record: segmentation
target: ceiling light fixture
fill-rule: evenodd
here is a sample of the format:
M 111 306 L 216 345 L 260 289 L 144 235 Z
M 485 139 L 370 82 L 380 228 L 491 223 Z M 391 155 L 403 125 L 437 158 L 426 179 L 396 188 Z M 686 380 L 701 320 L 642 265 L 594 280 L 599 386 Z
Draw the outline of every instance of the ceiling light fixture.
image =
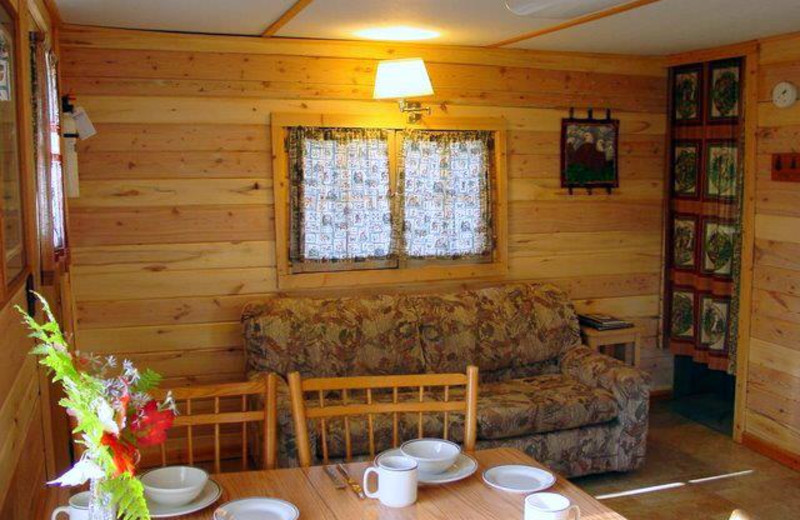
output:
M 424 63 L 421 58 L 404 59 L 379 61 L 377 68 L 373 99 L 398 99 L 401 112 L 408 113 L 408 122 L 414 124 L 420 121 L 423 113 L 431 113 L 430 107 L 422 107 L 419 101 L 408 102 L 406 98 L 432 95 L 434 92 Z
M 505 0 L 505 5 L 508 10 L 519 16 L 528 16 L 537 18 L 558 19 L 569 19 L 599 11 L 617 5 L 625 3 L 630 0 Z
M 440 33 L 436 31 L 428 29 L 399 25 L 401 26 L 374 27 L 361 30 L 353 33 L 358 37 L 371 40 L 392 41 L 406 41 L 425 40 L 438 37 Z

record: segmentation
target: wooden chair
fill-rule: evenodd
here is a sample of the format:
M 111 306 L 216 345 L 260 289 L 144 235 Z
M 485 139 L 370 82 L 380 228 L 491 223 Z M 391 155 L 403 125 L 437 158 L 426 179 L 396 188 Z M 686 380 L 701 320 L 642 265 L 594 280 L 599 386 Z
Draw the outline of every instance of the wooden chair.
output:
M 469 366 L 465 374 L 433 374 L 302 379 L 298 372 L 289 374 L 288 381 L 300 466 L 307 467 L 311 465 L 312 457 L 307 420 L 317 420 L 324 464 L 329 462 L 327 422 L 334 418 L 344 418 L 344 441 L 347 461 L 352 459 L 352 444 L 349 420 L 353 416 L 366 416 L 370 456 L 375 457 L 374 414 L 392 414 L 392 446 L 398 447 L 399 414 L 418 413 L 417 437 L 423 437 L 423 413 L 444 413 L 443 436 L 447 440 L 451 413 L 464 413 L 464 451 L 475 451 L 477 430 L 478 367 Z M 414 400 L 401 402 L 399 398 L 401 388 L 412 388 L 418 397 Z M 443 389 L 443 399 L 425 402 L 426 388 L 430 395 L 433 388 Z M 374 392 L 391 390 L 391 402 L 376 402 Z M 465 387 L 464 400 L 451 400 L 451 387 Z M 320 406 L 307 407 L 305 397 L 306 393 L 313 393 Z M 334 392 L 338 394 L 335 405 L 326 406 L 326 395 Z M 353 392 L 365 391 L 365 402 L 358 402 L 352 398 Z
M 247 470 L 248 454 L 248 424 L 262 422 L 262 462 L 265 470 L 275 468 L 277 453 L 277 414 L 276 397 L 277 375 L 269 374 L 264 377 L 253 381 L 164 389 L 153 392 L 153 397 L 160 400 L 170 392 L 176 403 L 185 402 L 185 410 L 174 419 L 173 428 L 187 428 L 188 460 L 189 465 L 195 464 L 194 443 L 194 428 L 209 425 L 213 426 L 214 434 L 214 472 L 221 472 L 220 425 L 241 423 L 242 461 L 242 469 Z M 193 413 L 193 404 L 199 401 L 213 401 L 213 410 L 209 413 Z M 251 410 L 247 399 L 251 396 L 263 396 L 264 401 L 263 410 Z M 221 408 L 221 401 L 233 401 L 240 397 L 240 410 L 223 412 Z M 167 464 L 167 452 L 165 444 L 161 444 L 161 460 L 162 466 Z

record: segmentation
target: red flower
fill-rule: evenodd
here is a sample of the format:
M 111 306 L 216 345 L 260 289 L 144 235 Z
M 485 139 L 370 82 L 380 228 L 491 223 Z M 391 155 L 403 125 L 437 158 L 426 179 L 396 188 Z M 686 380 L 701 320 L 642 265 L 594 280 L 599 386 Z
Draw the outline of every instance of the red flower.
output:
M 130 428 L 140 446 L 151 446 L 160 444 L 166 440 L 167 436 L 167 430 L 172 426 L 175 415 L 171 410 L 160 411 L 158 408 L 158 402 L 154 400 L 150 400 L 144 406 L 141 412 L 131 422 Z
M 110 433 L 105 432 L 101 440 L 101 444 L 109 447 L 112 453 L 113 461 L 116 470 L 115 477 L 121 475 L 126 472 L 134 476 L 136 463 L 138 462 L 138 452 L 135 447 L 131 444 Z

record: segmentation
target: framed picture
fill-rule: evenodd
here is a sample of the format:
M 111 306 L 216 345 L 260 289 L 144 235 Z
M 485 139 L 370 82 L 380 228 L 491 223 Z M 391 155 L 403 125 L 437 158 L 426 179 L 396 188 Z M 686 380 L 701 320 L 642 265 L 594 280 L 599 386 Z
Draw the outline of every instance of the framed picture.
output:
M 706 164 L 705 173 L 704 192 L 705 198 L 731 201 L 736 199 L 738 192 L 739 154 L 738 143 L 734 140 L 708 140 L 706 144 L 705 158 Z
M 568 188 L 609 188 L 618 187 L 618 144 L 619 120 L 565 119 L 562 122 L 561 147 L 561 186 Z
M 672 260 L 673 268 L 685 270 L 695 270 L 697 263 L 696 259 L 697 245 L 697 218 L 693 215 L 676 215 L 673 219 Z
M 672 338 L 678 340 L 691 341 L 693 342 L 696 336 L 697 324 L 697 304 L 693 288 L 687 288 L 674 286 L 670 298 L 671 307 L 670 316 L 670 329 Z
M 679 125 L 688 124 L 698 124 L 702 123 L 703 77 L 703 66 L 698 64 L 677 68 L 673 71 L 672 84 L 672 98 L 673 112 L 672 116 L 673 124 Z
M 727 339 L 728 324 L 730 312 L 730 300 L 727 298 L 721 298 L 715 297 L 709 294 L 703 294 L 700 299 L 700 343 L 709 350 L 714 351 L 726 351 Z
M 672 186 L 674 196 L 684 198 L 697 198 L 700 192 L 699 185 L 701 165 L 701 144 L 699 140 L 673 141 L 672 160 L 672 177 L 673 181 Z
M 742 61 L 737 59 L 713 62 L 709 65 L 708 119 L 709 123 L 738 123 L 741 107 L 741 93 Z
M 731 278 L 733 270 L 733 261 L 735 249 L 736 227 L 732 222 L 714 218 L 705 218 L 703 224 L 701 247 L 701 272 L 724 278 Z

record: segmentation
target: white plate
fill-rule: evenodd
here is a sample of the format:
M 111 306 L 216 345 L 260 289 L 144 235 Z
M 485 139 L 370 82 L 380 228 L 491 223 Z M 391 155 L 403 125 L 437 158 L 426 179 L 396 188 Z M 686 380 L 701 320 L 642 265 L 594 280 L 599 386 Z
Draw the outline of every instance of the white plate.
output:
M 457 458 L 454 464 L 444 472 L 440 474 L 427 474 L 420 471 L 418 474 L 418 482 L 421 484 L 442 484 L 454 482 L 467 478 L 476 472 L 478 468 L 478 463 L 470 456 L 462 452 Z M 377 464 L 379 458 L 385 456 L 404 456 L 399 448 L 388 450 L 378 455 L 375 460 Z
M 300 515 L 298 508 L 291 503 L 283 500 L 271 498 L 246 498 L 229 502 L 219 507 L 214 513 L 214 520 L 226 520 L 221 511 L 228 512 L 235 520 L 296 520 Z
M 218 500 L 221 495 L 221 488 L 215 481 L 209 478 L 201 493 L 193 500 L 187 504 L 180 506 L 170 506 L 147 500 L 148 508 L 150 512 L 151 518 L 168 518 L 196 512 L 205 508 L 211 505 Z
M 527 494 L 542 491 L 552 486 L 556 481 L 556 477 L 551 473 L 542 469 L 532 466 L 522 465 L 503 465 L 493 467 L 483 472 L 483 480 L 492 487 L 505 491 L 516 493 L 525 493 Z

